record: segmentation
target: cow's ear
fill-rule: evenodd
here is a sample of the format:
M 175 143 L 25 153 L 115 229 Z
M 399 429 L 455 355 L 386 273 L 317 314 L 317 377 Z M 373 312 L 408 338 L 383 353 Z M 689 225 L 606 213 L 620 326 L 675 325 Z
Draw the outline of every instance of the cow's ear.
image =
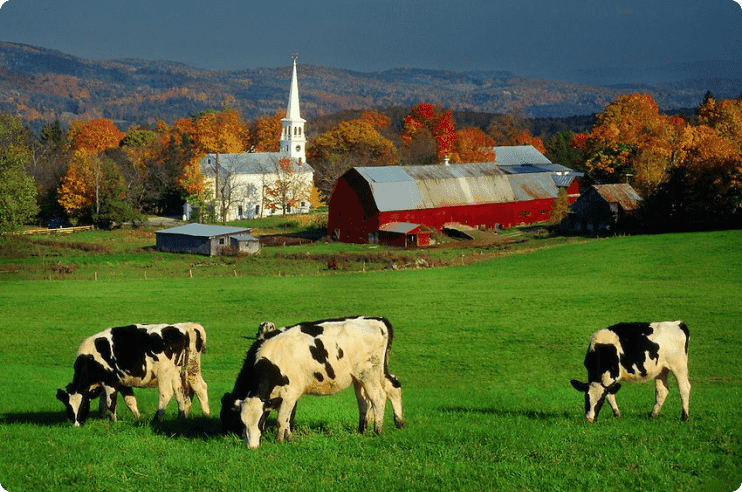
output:
M 617 383 L 615 383 L 613 384 L 607 388 L 607 392 L 611 394 L 615 394 L 620 390 L 621 386 L 621 384 Z
M 232 409 L 236 411 L 241 411 L 241 406 L 243 402 L 243 400 L 239 400 L 237 399 L 233 401 L 232 405 Z
M 56 396 L 57 399 L 62 402 L 66 404 L 69 402 L 69 394 L 61 389 L 58 389 Z
M 578 391 L 583 392 L 587 392 L 588 388 L 589 387 L 587 383 L 583 383 L 579 381 L 575 380 L 571 380 L 570 382 L 573 387 Z

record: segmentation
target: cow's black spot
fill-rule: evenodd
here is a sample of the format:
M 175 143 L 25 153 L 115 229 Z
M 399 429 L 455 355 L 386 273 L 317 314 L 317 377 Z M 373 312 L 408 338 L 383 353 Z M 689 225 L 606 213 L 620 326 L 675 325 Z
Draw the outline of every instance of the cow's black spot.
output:
M 318 324 L 302 324 L 299 329 L 304 333 L 316 338 L 324 333 L 324 328 Z
M 180 356 L 186 348 L 189 342 L 189 337 L 177 328 L 172 326 L 162 329 L 162 334 L 163 352 L 168 359 L 174 360 L 174 358 Z
M 139 328 L 135 325 L 128 326 L 111 329 L 113 349 L 113 354 L 115 359 L 116 367 L 121 371 L 136 377 L 143 378 L 146 374 L 146 364 L 145 357 L 147 353 L 153 354 L 162 352 L 162 339 L 154 333 L 152 337 L 148 335 L 145 329 Z
M 322 340 L 315 338 L 314 342 L 315 344 L 314 346 L 310 346 L 309 349 L 312 356 L 318 363 L 322 364 L 326 363 L 329 354 L 325 348 Z
M 201 335 L 201 331 L 199 330 L 195 330 L 196 334 L 196 348 L 197 352 L 203 352 L 204 350 L 204 342 Z
M 314 372 L 314 376 L 315 378 L 318 382 L 322 382 L 324 380 L 324 376 L 319 372 Z
M 584 361 L 584 365 L 588 372 L 588 381 L 591 382 L 601 381 L 602 375 L 609 370 L 612 378 L 617 378 L 619 374 L 618 362 L 619 363 L 617 348 L 613 345 L 609 344 L 595 344 L 592 350 L 588 350 Z
M 257 378 L 257 394 L 253 396 L 257 396 L 264 402 L 268 401 L 273 390 L 277 386 L 284 386 L 289 384 L 289 378 L 283 374 L 279 367 L 271 361 L 262 357 L 255 365 L 254 370 L 255 377 Z
M 96 350 L 101 357 L 108 365 L 112 369 L 116 368 L 116 364 L 113 358 L 111 349 L 108 338 L 100 337 L 95 339 L 94 344 Z
M 315 344 L 314 346 L 310 346 L 309 349 L 312 356 L 319 364 L 323 364 L 328 375 L 329 379 L 335 379 L 335 372 L 328 359 L 329 355 L 328 351 L 325 348 L 323 343 L 321 339 L 315 338 L 314 340 Z
M 645 363 L 648 358 L 655 360 L 659 360 L 659 345 L 648 338 L 654 331 L 649 323 L 623 323 L 607 328 L 618 335 L 623 352 L 620 358 L 621 365 L 630 373 L 635 373 L 637 369 L 643 377 L 647 374 Z
M 337 359 L 339 360 L 343 358 L 344 354 L 343 349 L 338 347 L 338 352 Z

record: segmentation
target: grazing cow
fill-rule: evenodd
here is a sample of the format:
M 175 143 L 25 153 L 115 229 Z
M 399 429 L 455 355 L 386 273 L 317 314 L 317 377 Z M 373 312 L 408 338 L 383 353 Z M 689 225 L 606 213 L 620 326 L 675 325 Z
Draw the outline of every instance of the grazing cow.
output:
M 621 388 L 620 381 L 643 382 L 655 379 L 655 403 L 651 413 L 652 418 L 659 414 L 668 393 L 668 373 L 673 372 L 677 380 L 682 404 L 681 420 L 687 420 L 689 415 L 689 399 L 691 386 L 688 379 L 688 353 L 689 329 L 682 321 L 667 322 L 639 323 L 622 323 L 600 330 L 592 335 L 585 359 L 584 364 L 588 372 L 588 383 L 571 380 L 572 386 L 577 390 L 585 393 L 585 407 L 586 417 L 589 422 L 595 421 L 604 402 L 607 398 L 616 418 L 621 416 L 615 400 L 615 394 Z
M 139 419 L 139 413 L 131 387 L 158 387 L 160 394 L 156 419 L 161 420 L 164 409 L 175 394 L 181 417 L 189 414 L 193 395 L 198 396 L 204 414 L 209 415 L 207 387 L 201 375 L 200 354 L 205 351 L 206 335 L 203 327 L 196 323 L 177 323 L 179 324 L 132 325 L 107 329 L 86 339 L 78 349 L 73 380 L 64 390 L 58 389 L 57 398 L 66 406 L 68 417 L 79 427 L 88 417 L 91 399 L 101 395 L 100 411 L 110 410 L 112 420 L 116 421 L 116 407 L 117 393 L 121 392 L 127 405 L 135 417 Z
M 263 323 L 255 343 L 250 349 L 232 392 L 225 394 L 222 400 L 221 419 L 225 430 L 244 433 L 246 444 L 253 449 L 258 447 L 267 417 L 271 410 L 277 410 L 278 442 L 291 436 L 296 403 L 303 394 L 322 395 L 334 394 L 354 384 L 359 407 L 359 430 L 363 431 L 373 419 L 375 432 L 381 432 L 386 399 L 391 401 L 397 426 L 402 427 L 401 386 L 396 377 L 388 373 L 388 362 L 393 336 L 392 325 L 385 318 L 356 317 L 303 323 L 290 327 L 265 329 L 273 324 Z

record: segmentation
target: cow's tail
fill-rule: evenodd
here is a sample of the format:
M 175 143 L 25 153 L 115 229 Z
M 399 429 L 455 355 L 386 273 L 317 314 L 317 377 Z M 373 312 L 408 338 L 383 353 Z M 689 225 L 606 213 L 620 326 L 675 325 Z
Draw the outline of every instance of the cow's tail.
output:
M 685 335 L 686 340 L 685 343 L 685 350 L 686 356 L 688 353 L 688 348 L 690 336 L 689 328 L 688 327 L 683 321 L 679 321 L 678 327 Z
M 388 335 L 386 348 L 384 356 L 384 370 L 385 378 L 390 381 L 393 386 L 398 388 L 402 385 L 398 380 L 395 375 L 390 374 L 388 367 L 392 343 L 393 343 L 394 331 L 391 322 L 383 317 L 379 319 L 386 326 Z

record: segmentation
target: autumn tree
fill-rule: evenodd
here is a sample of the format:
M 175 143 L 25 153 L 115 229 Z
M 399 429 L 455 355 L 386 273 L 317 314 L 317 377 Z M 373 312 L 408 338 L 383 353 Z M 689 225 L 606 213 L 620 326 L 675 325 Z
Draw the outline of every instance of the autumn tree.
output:
M 296 172 L 293 161 L 287 158 L 276 159 L 274 166 L 274 173 L 275 179 L 272 178 L 265 181 L 263 188 L 263 209 L 274 210 L 280 210 L 284 214 L 289 212 L 294 208 L 302 201 L 309 201 L 312 192 L 311 185 L 307 183 L 302 175 Z
M 19 119 L 14 116 L 6 114 L 0 114 L 0 232 L 6 232 L 17 228 L 37 214 L 36 191 L 33 181 L 26 172 L 30 162 L 30 152 L 24 144 L 24 133 L 23 126 Z
M 738 148 L 734 143 L 724 139 L 711 127 L 704 125 L 693 127 L 686 127 L 682 133 L 677 151 L 677 164 L 668 170 L 667 177 L 654 193 L 646 200 L 643 209 L 645 222 L 654 229 L 695 230 L 722 227 L 742 227 L 742 156 Z
M 247 149 L 253 152 L 278 152 L 280 147 L 280 137 L 282 130 L 282 125 L 281 120 L 285 115 L 285 110 L 271 115 L 266 115 L 256 118 L 254 122 L 250 127 Z
M 101 216 L 101 207 L 106 199 L 123 200 L 120 189 L 114 193 L 109 187 L 114 186 L 118 189 L 120 174 L 115 166 L 109 165 L 109 160 L 102 154 L 105 150 L 118 147 L 125 135 L 108 119 L 98 119 L 87 122 L 73 122 L 67 133 L 67 139 L 70 145 L 71 155 L 68 169 L 61 181 L 58 193 L 58 201 L 70 217 L 86 220 L 93 220 Z M 130 214 L 128 212 L 123 219 L 127 221 Z
M 433 160 L 440 162 L 446 157 L 451 156 L 455 148 L 456 138 L 455 124 L 451 110 L 444 111 L 428 103 L 420 103 L 412 108 L 409 114 L 405 117 L 401 133 L 401 139 L 404 146 L 407 150 L 413 147 L 420 147 L 418 139 L 422 137 L 432 137 L 436 144 L 436 150 Z M 408 152 L 406 157 L 416 159 L 422 158 L 430 160 L 425 156 L 412 155 Z M 409 162 L 418 164 L 433 162 Z
M 496 115 L 490 122 L 487 128 L 487 133 L 492 140 L 494 140 L 496 146 L 509 146 L 532 145 L 542 154 L 546 154 L 546 149 L 542 140 L 538 137 L 532 135 L 529 123 L 521 114 L 512 114 Z
M 315 171 L 315 183 L 325 200 L 328 200 L 337 179 L 350 168 L 360 166 L 381 166 L 398 164 L 400 160 L 399 154 L 393 143 L 379 132 L 379 128 L 385 128 L 389 124 L 383 115 L 374 112 L 362 114 L 360 118 L 341 122 L 334 128 L 320 135 L 310 142 L 307 152 L 307 157 Z
M 494 162 L 496 158 L 494 148 L 495 142 L 479 128 L 474 127 L 466 128 L 456 131 L 456 141 L 453 153 L 451 157 L 452 162 L 470 163 L 483 162 Z
M 619 182 L 630 178 L 641 195 L 648 196 L 663 180 L 668 168 L 674 165 L 674 152 L 679 136 L 687 123 L 681 118 L 662 115 L 651 96 L 644 94 L 632 94 L 619 97 L 611 103 L 598 115 L 595 123 L 588 134 L 576 134 L 571 143 L 573 148 L 583 153 L 585 159 L 583 164 L 594 178 L 606 182 Z

